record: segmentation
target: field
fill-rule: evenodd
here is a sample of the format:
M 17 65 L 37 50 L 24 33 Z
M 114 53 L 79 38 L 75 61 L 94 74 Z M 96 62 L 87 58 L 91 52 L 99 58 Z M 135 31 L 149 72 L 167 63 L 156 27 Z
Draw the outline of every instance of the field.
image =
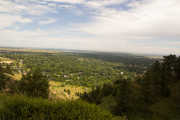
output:
M 11 52 L 18 53 L 18 52 L 25 53 L 59 53 L 60 51 L 55 50 L 51 50 L 39 49 L 25 48 L 0 48 L 0 52 L 7 53 Z
M 79 95 L 79 93 L 83 94 L 84 92 L 88 92 L 87 93 L 91 91 L 90 88 L 85 87 L 81 86 L 69 85 L 64 85 L 64 83 L 52 81 L 49 82 L 50 86 L 50 98 L 53 99 L 57 99 L 70 100 L 74 100 L 79 99 L 78 93 Z
M 0 57 L 0 63 L 10 64 L 14 62 L 14 61 L 8 58 Z

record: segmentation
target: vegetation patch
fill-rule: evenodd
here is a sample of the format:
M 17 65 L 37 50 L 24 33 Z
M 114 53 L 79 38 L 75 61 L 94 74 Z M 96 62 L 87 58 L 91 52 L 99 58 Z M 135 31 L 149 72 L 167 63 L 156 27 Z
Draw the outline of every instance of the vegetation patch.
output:
M 112 120 L 113 118 L 111 114 L 105 110 L 100 109 L 100 108 L 95 105 L 86 103 L 87 102 L 79 101 L 72 101 L 74 102 L 68 101 L 50 101 L 39 98 L 30 98 L 22 96 L 9 96 L 1 94 L 0 97 L 0 120 Z
M 66 85 L 66 83 L 54 81 L 50 81 L 49 83 L 50 89 L 49 87 L 50 91 L 50 98 L 53 99 L 57 99 L 70 100 L 74 100 L 79 99 L 79 94 L 83 94 L 85 92 L 89 92 L 90 90 L 90 88 L 85 87 L 81 86 L 71 85 Z

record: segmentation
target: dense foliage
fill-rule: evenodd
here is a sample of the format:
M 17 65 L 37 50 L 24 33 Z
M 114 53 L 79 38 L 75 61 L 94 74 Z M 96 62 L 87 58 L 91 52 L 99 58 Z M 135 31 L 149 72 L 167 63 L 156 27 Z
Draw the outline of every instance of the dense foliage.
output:
M 53 102 L 46 100 L 38 98 L 29 98 L 22 96 L 14 96 L 0 95 L 0 101 L 1 99 L 0 106 L 0 120 L 111 120 L 113 119 L 111 114 L 105 110 L 100 109 L 100 108 L 95 105 L 89 104 L 85 102 L 79 101 L 69 102 L 71 101 L 63 102 L 58 102 L 60 101 Z
M 148 59 L 143 56 L 139 55 L 136 55 L 124 53 L 120 53 L 106 52 L 89 52 L 83 53 L 83 52 L 81 53 L 76 53 L 79 55 L 84 57 L 93 58 L 105 61 L 113 62 L 118 63 L 122 63 L 125 65 L 123 66 L 118 66 L 115 68 L 119 69 L 117 68 L 122 68 L 128 71 L 133 72 L 140 73 L 144 73 L 142 72 L 148 68 L 146 67 L 149 67 L 154 61 L 154 59 Z
M 29 71 L 26 75 L 23 75 L 22 79 L 19 81 L 18 86 L 18 91 L 23 94 L 31 97 L 39 97 L 48 98 L 49 92 L 49 82 L 46 77 L 42 75 L 41 71 L 38 69 L 37 69 L 33 71 Z
M 5 84 L 6 76 L 4 74 L 3 69 L 1 64 L 0 67 L 0 90 L 4 89 L 5 88 Z
M 117 77 L 121 76 L 122 71 L 124 77 L 132 78 L 135 76 L 135 72 L 130 72 L 126 69 L 128 66 L 119 61 L 118 63 L 108 62 L 103 60 L 99 60 L 92 58 L 81 57 L 80 55 L 69 53 L 58 53 L 54 54 L 42 53 L 20 53 L 22 52 L 16 53 L 11 52 L 9 53 L 3 53 L 1 56 L 12 59 L 16 61 L 13 66 L 14 66 L 15 70 L 23 72 L 23 71 L 27 71 L 29 69 L 34 69 L 38 67 L 42 70 L 43 75 L 47 76 L 49 81 L 50 80 L 59 81 L 64 83 L 66 84 L 84 86 L 90 87 L 99 85 L 103 85 L 105 83 L 112 82 L 110 81 L 116 80 Z
M 1 70 L 0 74 L 1 80 L 0 85 L 2 86 L 1 91 L 5 93 L 3 94 L 0 93 L 0 120 L 110 120 L 114 119 L 111 113 L 105 110 L 101 109 L 95 105 L 89 104 L 85 102 L 81 101 L 51 101 L 47 99 L 42 99 L 48 97 L 48 82 L 46 78 L 42 75 L 40 70 L 31 70 L 23 76 L 21 80 L 15 82 L 8 86 L 7 85 L 11 81 L 15 81 L 12 79 L 7 79 L 10 74 L 7 74 L 7 67 L 3 66 L 3 69 L 1 65 Z M 24 95 L 32 97 L 36 97 L 37 98 L 33 98 L 25 97 Z M 8 88 L 8 91 L 4 91 L 4 90 Z M 9 91 L 13 90 L 14 90 L 13 93 Z M 22 95 L 17 95 L 17 94 L 21 94 Z
M 0 89 L 1 91 L 7 88 L 9 88 L 9 84 L 8 84 L 10 81 L 10 77 L 7 75 L 12 72 L 8 65 L 6 65 L 0 64 Z
M 0 65 L 0 87 L 1 91 L 10 94 L 10 96 L 4 95 L 0 95 L 0 116 L 2 120 L 9 119 L 15 120 L 24 119 L 45 119 L 49 120 L 53 119 L 72 120 L 76 119 L 79 120 L 112 120 L 126 120 L 126 116 L 130 120 L 180 120 L 180 57 L 173 55 L 166 56 L 162 59 L 159 59 L 150 66 L 153 60 L 149 60 L 145 58 L 128 56 L 124 55 L 113 57 L 103 53 L 99 57 L 94 53 L 77 53 L 79 54 L 65 53 L 26 53 L 17 53 L 12 52 L 0 54 L 3 57 L 9 58 L 14 61 L 13 63 L 8 65 L 4 64 Z M 60 81 L 63 86 L 72 85 L 91 87 L 91 91 L 87 91 L 84 93 L 77 93 L 81 99 L 97 105 L 89 104 L 85 102 L 79 101 L 54 102 L 43 98 L 48 98 L 49 92 L 49 84 L 53 81 Z M 22 78 L 18 80 L 13 80 L 12 76 L 17 73 L 21 73 Z M 72 91 L 64 89 L 64 91 L 70 95 Z M 112 114 L 117 117 L 113 118 L 112 119 Z M 21 95 L 14 96 L 14 93 Z M 125 116 L 124 118 L 117 116 Z M 34 97 L 30 98 L 24 96 Z
M 165 56 L 163 60 L 155 62 L 147 72 L 143 76 L 139 77 L 134 81 L 129 81 L 131 80 L 121 78 L 112 84 L 106 84 L 102 87 L 98 87 L 91 92 L 87 94 L 82 95 L 81 98 L 90 102 L 95 103 L 109 110 L 116 115 L 126 115 L 130 119 L 147 119 L 170 120 L 175 120 L 180 119 L 180 94 L 179 96 L 180 90 L 180 76 L 179 78 L 180 72 L 180 57 L 176 57 L 174 54 L 169 56 Z M 115 104 L 110 104 L 106 106 L 104 105 L 107 101 L 113 103 Z

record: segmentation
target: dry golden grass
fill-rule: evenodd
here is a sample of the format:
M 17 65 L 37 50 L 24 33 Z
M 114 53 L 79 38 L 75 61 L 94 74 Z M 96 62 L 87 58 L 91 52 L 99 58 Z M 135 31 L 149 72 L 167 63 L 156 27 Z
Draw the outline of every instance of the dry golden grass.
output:
M 5 75 L 9 77 L 13 80 L 19 81 L 20 79 L 21 81 L 22 75 L 21 73 L 17 73 L 11 74 L 5 73 Z
M 50 50 L 38 49 L 24 48 L 0 48 L 0 51 L 15 52 L 31 52 L 44 53 L 59 53 L 59 51 L 55 50 Z
M 0 57 L 0 63 L 3 63 L 10 64 L 14 62 L 15 61 L 8 58 Z
M 89 88 L 80 86 L 68 85 L 64 85 L 64 83 L 60 82 L 51 81 L 49 82 L 50 86 L 50 97 L 53 98 L 57 99 L 70 100 L 75 100 L 79 98 L 80 97 L 76 94 L 78 93 L 82 93 L 91 91 L 90 90 Z M 69 93 L 67 92 L 70 91 Z
M 50 94 L 50 99 L 55 99 L 70 100 L 75 100 L 79 98 L 78 93 L 90 92 L 90 88 L 80 86 L 70 85 L 64 85 L 64 83 L 63 82 L 59 82 L 51 81 L 49 82 L 50 88 L 49 86 Z M 21 73 L 17 73 L 12 75 L 8 74 L 5 74 L 10 77 L 14 80 L 18 81 L 21 80 L 22 76 L 22 74 Z
M 22 78 L 22 74 L 20 73 L 13 73 L 15 74 L 10 75 L 12 74 L 5 74 L 10 77 L 14 80 L 20 80 Z M 0 63 L 10 64 L 16 62 L 13 60 L 8 58 L 0 57 Z M 21 66 L 23 66 L 22 64 Z
M 16 73 L 11 77 L 15 80 L 19 80 L 17 81 L 21 80 L 22 76 L 22 74 L 20 73 Z

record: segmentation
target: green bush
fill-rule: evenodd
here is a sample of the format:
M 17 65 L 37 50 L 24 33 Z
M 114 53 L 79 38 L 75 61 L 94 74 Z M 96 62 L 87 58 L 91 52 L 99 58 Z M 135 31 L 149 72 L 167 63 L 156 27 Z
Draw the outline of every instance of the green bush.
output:
M 0 120 L 111 120 L 113 119 L 111 114 L 110 113 L 106 111 L 101 109 L 95 105 L 86 103 L 87 102 L 79 101 L 68 101 L 64 102 L 56 101 L 51 101 L 40 98 L 30 98 L 23 96 L 12 96 L 0 95 Z
M 28 72 L 27 74 L 23 76 L 21 81 L 19 81 L 18 89 L 20 93 L 21 93 L 28 96 L 33 97 L 39 97 L 48 98 L 49 92 L 49 83 L 48 79 L 44 76 L 42 74 L 40 70 L 38 69 L 36 69 L 36 70 Z
M 6 82 L 8 78 L 7 77 L 4 73 L 5 73 L 4 70 L 4 68 L 2 68 L 2 64 L 0 64 L 0 90 L 3 90 L 5 87 Z
M 4 74 L 2 73 L 0 73 L 0 90 L 3 90 L 5 88 L 6 78 Z

